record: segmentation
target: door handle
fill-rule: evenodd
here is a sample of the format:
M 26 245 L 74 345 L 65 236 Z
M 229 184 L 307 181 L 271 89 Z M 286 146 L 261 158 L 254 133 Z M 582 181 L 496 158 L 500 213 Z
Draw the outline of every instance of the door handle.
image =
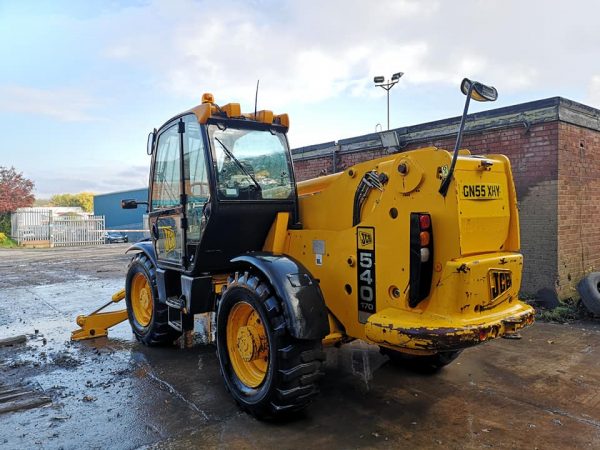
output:
M 155 240 L 158 240 L 159 238 L 159 231 L 156 221 L 152 226 L 152 234 Z

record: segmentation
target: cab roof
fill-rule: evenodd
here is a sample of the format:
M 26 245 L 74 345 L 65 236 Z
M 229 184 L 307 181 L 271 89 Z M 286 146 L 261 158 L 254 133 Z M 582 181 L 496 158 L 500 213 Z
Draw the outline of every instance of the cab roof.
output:
M 204 124 L 211 118 L 244 119 L 266 124 L 273 124 L 283 127 L 287 131 L 289 128 L 289 117 L 287 113 L 276 115 L 271 110 L 262 110 L 251 113 L 242 113 L 241 108 L 239 103 L 229 103 L 223 106 L 217 105 L 214 101 L 214 96 L 210 93 L 204 93 L 202 96 L 202 103 L 188 111 L 195 114 L 199 123 Z

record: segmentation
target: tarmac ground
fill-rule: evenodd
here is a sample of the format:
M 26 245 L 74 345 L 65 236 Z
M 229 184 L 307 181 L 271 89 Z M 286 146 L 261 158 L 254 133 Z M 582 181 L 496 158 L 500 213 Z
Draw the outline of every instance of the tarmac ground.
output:
M 299 416 L 285 422 L 261 422 L 240 411 L 223 386 L 213 344 L 204 344 L 201 334 L 194 348 L 146 348 L 134 339 L 127 321 L 111 330 L 108 337 L 74 343 L 69 340 L 77 315 L 92 312 L 123 286 L 128 259 L 126 243 L 93 247 L 28 250 L 18 249 L 0 250 L 0 340 L 25 334 L 25 341 L 0 347 L 0 447 L 8 449 L 39 448 L 105 448 L 118 449 L 147 448 L 409 448 L 600 448 L 600 322 L 581 322 L 566 324 L 538 323 L 522 332 L 520 340 L 497 340 L 464 351 L 457 360 L 433 376 L 415 373 L 393 365 L 372 346 L 359 341 L 326 350 L 327 360 L 319 398 Z

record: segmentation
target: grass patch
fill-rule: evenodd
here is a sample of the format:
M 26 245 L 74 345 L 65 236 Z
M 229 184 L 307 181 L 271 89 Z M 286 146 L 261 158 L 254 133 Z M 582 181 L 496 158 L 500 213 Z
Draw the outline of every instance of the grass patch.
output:
M 0 232 L 0 248 L 14 248 L 18 247 L 18 244 L 13 240 L 7 236 L 3 233 Z
M 568 299 L 552 309 L 547 309 L 540 307 L 536 307 L 536 320 L 547 322 L 566 323 L 578 320 L 588 320 L 593 318 L 595 316 L 588 311 L 580 300 Z

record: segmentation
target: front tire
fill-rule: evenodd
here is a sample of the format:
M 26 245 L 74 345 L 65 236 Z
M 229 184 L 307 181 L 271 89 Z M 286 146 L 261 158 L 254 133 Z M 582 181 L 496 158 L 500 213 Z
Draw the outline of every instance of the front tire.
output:
M 281 300 L 273 293 L 270 284 L 247 272 L 243 275 L 237 274 L 231 278 L 220 299 L 217 315 L 217 353 L 226 388 L 242 408 L 258 418 L 270 418 L 299 411 L 307 406 L 318 393 L 317 381 L 322 375 L 320 370 L 324 355 L 320 340 L 300 340 L 292 337 L 286 325 Z
M 144 253 L 139 253 L 133 257 L 128 269 L 126 280 L 126 302 L 129 320 L 134 334 L 139 341 L 148 346 L 153 346 L 170 344 L 182 334 L 168 325 L 168 306 L 159 302 L 156 284 L 156 273 L 154 265 Z

